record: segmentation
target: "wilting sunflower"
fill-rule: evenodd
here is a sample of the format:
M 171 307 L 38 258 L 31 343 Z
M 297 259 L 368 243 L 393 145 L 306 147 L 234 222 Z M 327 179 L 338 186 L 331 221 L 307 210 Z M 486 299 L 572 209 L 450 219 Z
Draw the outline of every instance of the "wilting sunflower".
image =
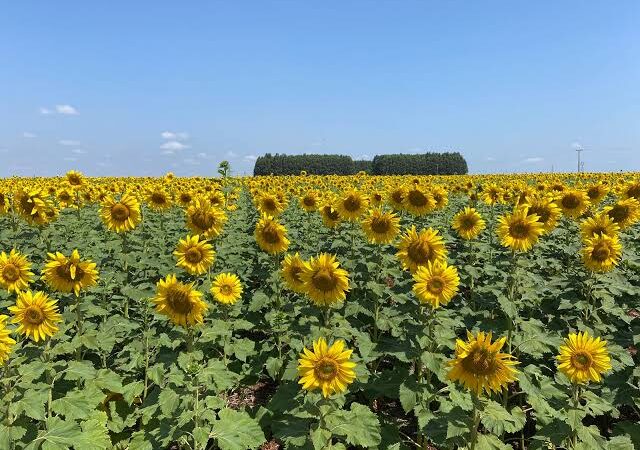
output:
M 371 243 L 382 244 L 387 244 L 392 242 L 396 237 L 398 235 L 400 219 L 396 214 L 390 212 L 386 212 L 378 208 L 371 211 L 369 215 L 362 221 L 362 227 L 367 237 Z
M 561 210 L 553 200 L 549 198 L 533 198 L 524 206 L 528 206 L 528 211 L 527 213 L 529 216 L 534 215 L 538 217 L 538 220 L 542 225 L 544 233 L 548 233 L 556 227 L 557 223 L 561 216 Z
M 210 291 L 216 301 L 226 305 L 231 305 L 237 302 L 241 297 L 243 290 L 241 282 L 237 275 L 230 273 L 220 273 L 214 279 Z
M 457 292 L 460 281 L 457 270 L 454 266 L 447 265 L 446 261 L 437 261 L 424 266 L 420 266 L 413 276 L 415 283 L 413 287 L 413 291 L 420 302 L 430 304 L 434 309 L 449 302 Z
M 96 264 L 89 260 L 82 261 L 79 253 L 76 248 L 68 258 L 60 252 L 48 254 L 49 261 L 47 262 L 43 271 L 43 278 L 51 288 L 59 292 L 66 293 L 74 292 L 76 296 L 79 296 L 81 290 L 85 290 L 97 283 L 98 275 L 96 268 Z
M 450 369 L 448 375 L 449 380 L 461 382 L 467 388 L 479 396 L 484 390 L 488 393 L 497 392 L 515 380 L 516 370 L 512 367 L 520 363 L 509 354 L 500 352 L 506 341 L 505 337 L 498 339 L 492 343 L 492 334 L 480 332 L 475 336 L 467 330 L 467 341 L 456 340 L 455 358 L 449 362 Z
M 5 323 L 9 316 L 4 315 L 0 315 L 0 365 L 4 365 L 4 362 L 8 360 L 12 350 L 13 345 L 17 342 L 10 337 L 11 331 L 7 329 Z
M 600 382 L 602 378 L 602 374 L 611 369 L 610 358 L 606 347 L 607 342 L 598 338 L 590 337 L 588 332 L 580 332 L 576 334 L 572 332 L 565 340 L 565 345 L 560 346 L 559 350 L 560 354 L 557 357 L 558 365 L 558 369 L 567 376 L 572 383 L 577 384 L 585 384 L 589 381 Z
M 329 228 L 334 228 L 340 223 L 341 219 L 339 212 L 334 208 L 331 204 L 327 203 L 320 208 L 320 211 L 323 222 L 324 225 Z
M 406 195 L 404 199 L 404 208 L 410 213 L 415 216 L 423 216 L 434 210 L 436 206 L 436 202 L 433 197 L 428 191 L 424 189 L 418 184 L 411 184 L 406 191 Z
M 347 291 L 349 291 L 349 280 L 347 271 L 341 268 L 335 256 L 326 253 L 322 253 L 316 257 L 312 257 L 305 265 L 304 269 L 300 276 L 304 283 L 305 287 L 305 292 L 310 298 L 315 305 L 322 307 L 328 307 L 335 303 L 345 300 Z
M 528 209 L 525 205 L 517 208 L 510 214 L 506 214 L 498 219 L 497 233 L 501 240 L 502 246 L 510 248 L 515 251 L 529 251 L 537 241 L 539 237 L 544 231 L 543 226 L 538 220 L 538 215 L 528 215 Z
M 57 300 L 52 299 L 42 292 L 34 292 L 27 290 L 18 294 L 15 306 L 12 306 L 8 308 L 13 315 L 12 324 L 19 324 L 16 332 L 24 335 L 30 338 L 36 342 L 43 340 L 54 335 L 59 329 L 56 324 L 62 321 L 62 317 L 58 311 Z
M 27 258 L 15 249 L 12 249 L 8 255 L 4 252 L 0 253 L 0 286 L 10 292 L 17 292 L 21 290 L 26 289 L 31 282 L 34 274 L 30 271 L 31 265 Z
M 471 240 L 478 236 L 487 225 L 475 208 L 465 207 L 464 209 L 456 214 L 453 219 L 452 226 L 460 236 L 462 238 L 466 240 Z
M 622 246 L 619 242 L 617 235 L 610 236 L 605 234 L 600 234 L 585 240 L 582 252 L 583 260 L 586 267 L 592 271 L 597 272 L 606 272 L 611 270 L 619 263 L 622 253 Z
M 557 203 L 565 216 L 573 218 L 576 218 L 580 216 L 589 208 L 590 204 L 588 195 L 584 191 L 575 189 L 567 189 L 558 196 Z
M 167 316 L 174 324 L 187 327 L 203 323 L 203 317 L 208 309 L 208 305 L 202 300 L 202 294 L 194 288 L 193 284 L 186 284 L 178 281 L 175 275 L 167 275 L 165 279 L 160 280 L 157 284 L 157 290 L 156 295 L 152 300 L 156 307 L 156 311 L 160 314 Z
M 396 255 L 400 260 L 404 268 L 412 273 L 416 272 L 419 266 L 423 266 L 429 263 L 446 258 L 447 252 L 444 242 L 438 231 L 431 228 L 421 230 L 418 233 L 414 224 L 410 229 L 407 229 L 405 233 L 401 238 Z
M 336 204 L 336 208 L 342 218 L 351 221 L 357 220 L 366 211 L 367 205 L 366 198 L 359 192 L 355 190 L 350 190 L 350 191 L 343 193 L 341 197 L 337 198 Z
M 306 348 L 300 355 L 298 369 L 300 377 L 299 384 L 306 390 L 322 389 L 322 396 L 326 398 L 335 393 L 341 393 L 346 391 L 348 385 L 352 383 L 356 377 L 355 370 L 356 364 L 350 360 L 352 350 L 346 349 L 344 341 L 338 339 L 329 347 L 325 339 L 321 337 L 313 343 L 313 352 Z
M 296 251 L 295 255 L 287 254 L 282 263 L 281 276 L 285 280 L 286 287 L 295 292 L 304 293 L 305 291 L 305 285 L 301 275 L 305 268 L 305 262 Z
M 187 209 L 186 213 L 187 219 L 187 227 L 195 234 L 201 235 L 206 238 L 215 238 L 220 234 L 227 220 L 227 217 L 224 211 L 211 205 L 206 199 L 199 197 L 194 199 Z
M 287 231 L 285 227 L 272 217 L 267 215 L 263 215 L 256 225 L 254 234 L 257 242 L 260 248 L 270 254 L 276 254 L 286 251 L 290 242 L 287 236 Z
M 107 196 L 102 205 L 100 215 L 107 228 L 118 233 L 126 232 L 132 230 L 141 222 L 142 218 L 140 204 L 134 196 L 127 193 L 124 193 L 119 200 L 115 200 L 113 196 Z
M 610 236 L 616 236 L 620 229 L 619 227 L 608 214 L 601 213 L 591 217 L 587 218 L 581 222 L 580 226 L 582 239 L 586 240 L 598 235 L 603 234 Z
M 640 202 L 634 198 L 626 198 L 628 199 L 621 200 L 610 206 L 608 206 L 603 209 L 603 213 L 607 214 L 619 227 L 622 231 L 628 228 L 640 219 Z
M 213 247 L 207 240 L 201 239 L 199 235 L 189 235 L 185 238 L 180 240 L 175 251 L 173 253 L 177 260 L 177 266 L 182 268 L 192 275 L 200 275 L 206 273 L 214 262 L 215 254 Z

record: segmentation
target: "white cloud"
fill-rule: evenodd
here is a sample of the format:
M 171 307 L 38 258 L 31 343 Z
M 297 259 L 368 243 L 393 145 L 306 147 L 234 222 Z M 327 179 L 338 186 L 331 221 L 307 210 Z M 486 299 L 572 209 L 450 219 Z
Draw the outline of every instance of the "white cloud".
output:
M 255 155 L 245 155 L 243 159 L 248 162 L 252 162 L 257 160 L 258 157 Z
M 189 134 L 185 132 L 179 132 L 165 131 L 160 134 L 163 139 L 170 140 L 184 141 L 189 139 Z
M 190 146 L 182 143 L 175 140 L 171 140 L 171 141 L 166 142 L 160 146 L 160 149 L 172 152 L 177 151 L 183 150 L 189 148 L 190 148 Z
M 77 148 L 72 150 L 72 153 L 80 155 L 81 154 L 86 154 L 87 152 L 87 151 L 83 149 Z
M 58 141 L 59 144 L 65 146 L 76 146 L 80 145 L 80 142 L 76 140 L 63 139 Z
M 201 152 L 196 155 L 196 156 L 200 158 L 204 158 L 203 159 L 208 157 L 207 153 Z
M 28 139 L 31 138 L 36 138 L 37 136 L 36 134 L 29 132 L 23 132 L 23 137 Z
M 53 113 L 54 112 L 49 109 L 44 107 L 40 107 L 39 109 L 39 113 L 43 115 L 48 115 Z
M 487 159 L 485 160 L 490 161 L 495 161 L 495 158 L 490 156 L 489 156 L 485 158 Z
M 196 159 L 192 158 L 186 158 L 182 161 L 186 164 L 194 165 L 198 164 L 198 161 Z
M 227 151 L 229 152 L 226 152 L 226 157 L 229 158 L 236 158 L 238 156 L 235 152 L 231 151 Z
M 540 157 L 528 157 L 523 160 L 524 163 L 538 163 L 543 161 L 544 159 Z
M 78 115 L 79 113 L 76 108 L 70 105 L 66 104 L 55 105 L 55 109 L 58 114 L 69 115 Z

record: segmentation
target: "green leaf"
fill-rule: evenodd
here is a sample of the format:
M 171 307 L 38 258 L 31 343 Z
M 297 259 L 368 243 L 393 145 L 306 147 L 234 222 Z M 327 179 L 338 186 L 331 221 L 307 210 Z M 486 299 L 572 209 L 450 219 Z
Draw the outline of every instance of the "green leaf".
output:
M 262 430 L 256 420 L 252 418 L 245 412 L 236 411 L 231 409 L 224 409 L 218 412 L 218 419 L 212 425 L 211 437 L 217 440 L 218 446 L 223 450 L 240 450 L 253 449 L 264 443 L 266 439 Z
M 90 362 L 86 361 L 70 361 L 68 364 L 65 375 L 65 379 L 72 381 L 81 380 L 89 380 L 94 378 L 96 374 L 96 370 Z
M 58 417 L 52 417 L 46 421 L 46 429 L 38 434 L 37 438 L 32 441 L 24 450 L 34 450 L 38 449 L 47 450 L 66 450 L 76 443 L 81 433 L 81 429 L 77 423 L 73 421 L 65 421 Z
M 17 402 L 17 413 L 24 412 L 29 417 L 36 420 L 44 420 L 46 415 L 45 404 L 48 398 L 48 390 L 44 389 L 42 390 L 32 389 L 26 391 L 22 399 Z
M 67 419 L 73 420 L 85 418 L 95 411 L 97 406 L 101 403 L 105 396 L 101 391 L 95 388 L 74 390 L 67 393 L 64 397 L 57 399 L 52 402 L 52 410 L 56 413 L 63 416 Z
M 326 426 L 333 434 L 344 436 L 349 444 L 365 447 L 371 447 L 379 445 L 381 441 L 380 423 L 377 416 L 367 406 L 356 403 L 352 403 L 349 411 L 342 410 L 334 411 L 326 417 Z
M 158 402 L 160 406 L 162 412 L 164 416 L 169 418 L 179 405 L 180 399 L 179 395 L 171 389 L 166 386 L 159 395 Z
M 488 430 L 497 435 L 501 435 L 505 432 L 512 433 L 519 431 L 523 428 L 526 421 L 526 416 L 520 407 L 514 407 L 509 413 L 503 406 L 492 400 L 488 400 L 483 409 L 481 419 L 482 423 Z
M 496 436 L 492 435 L 484 434 L 479 434 L 477 439 L 477 443 L 475 447 L 476 450 L 514 450 L 511 446 L 504 443 Z
M 122 380 L 120 376 L 116 373 L 108 369 L 101 369 L 97 371 L 97 372 L 93 382 L 97 387 L 115 393 L 122 393 L 123 388 L 122 384 Z
M 74 447 L 78 450 L 104 450 L 111 449 L 112 445 L 107 427 L 107 415 L 103 412 L 97 412 L 92 415 L 90 419 L 82 422 L 81 425 L 82 433 L 78 440 L 74 443 Z

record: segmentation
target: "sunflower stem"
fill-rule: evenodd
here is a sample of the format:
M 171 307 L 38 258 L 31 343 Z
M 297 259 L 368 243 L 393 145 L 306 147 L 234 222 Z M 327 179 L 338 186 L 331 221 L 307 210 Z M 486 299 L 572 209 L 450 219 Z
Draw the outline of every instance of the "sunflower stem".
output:
M 478 429 L 480 422 L 481 416 L 478 407 L 479 400 L 478 395 L 474 392 L 472 392 L 472 400 L 473 406 L 472 419 L 470 423 L 469 433 L 469 449 L 474 450 L 476 446 L 477 442 L 478 433 Z
M 83 347 L 81 339 L 83 331 L 82 316 L 82 312 L 80 306 L 81 303 L 79 295 L 76 295 L 75 312 L 76 310 L 76 334 L 78 338 L 78 346 L 76 350 L 76 358 L 77 362 L 82 360 L 82 347 Z

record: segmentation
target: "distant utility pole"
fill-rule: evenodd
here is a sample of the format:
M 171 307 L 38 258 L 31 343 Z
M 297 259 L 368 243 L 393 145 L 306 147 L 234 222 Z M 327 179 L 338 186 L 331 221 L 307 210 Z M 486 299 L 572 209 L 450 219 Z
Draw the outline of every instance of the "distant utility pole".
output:
M 578 173 L 582 170 L 580 169 L 584 166 L 581 163 L 581 152 L 584 150 L 581 145 L 576 148 L 577 156 L 577 163 Z

